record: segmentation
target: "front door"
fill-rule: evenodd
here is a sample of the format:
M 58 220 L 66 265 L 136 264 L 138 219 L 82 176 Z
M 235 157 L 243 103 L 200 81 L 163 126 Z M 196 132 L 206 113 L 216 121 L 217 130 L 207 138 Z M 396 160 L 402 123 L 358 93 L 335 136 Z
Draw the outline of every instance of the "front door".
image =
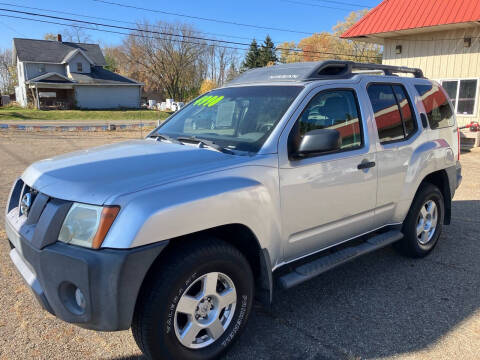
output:
M 330 88 L 314 92 L 304 101 L 305 107 L 292 122 L 281 137 L 279 148 L 279 169 L 283 230 L 286 242 L 285 251 L 285 262 L 304 256 L 372 230 L 377 186 L 377 168 L 375 164 L 375 145 L 370 145 L 367 122 L 361 114 L 356 88 Z M 300 159 L 291 156 L 295 146 L 307 132 L 316 129 L 334 129 L 338 131 L 342 140 L 340 150 Z

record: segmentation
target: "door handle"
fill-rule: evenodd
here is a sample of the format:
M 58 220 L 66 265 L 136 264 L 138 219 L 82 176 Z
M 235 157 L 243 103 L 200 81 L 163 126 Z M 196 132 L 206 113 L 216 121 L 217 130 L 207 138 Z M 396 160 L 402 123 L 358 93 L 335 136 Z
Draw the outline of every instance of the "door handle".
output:
M 357 167 L 359 170 L 366 169 L 370 168 L 375 167 L 376 163 L 372 161 L 373 162 L 366 161 L 364 161 L 357 166 Z

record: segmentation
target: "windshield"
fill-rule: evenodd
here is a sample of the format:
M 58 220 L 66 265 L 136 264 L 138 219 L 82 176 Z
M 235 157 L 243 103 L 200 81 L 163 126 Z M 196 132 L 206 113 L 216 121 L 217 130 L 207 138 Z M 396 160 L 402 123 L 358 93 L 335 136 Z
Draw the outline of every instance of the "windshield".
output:
M 299 86 L 247 86 L 214 90 L 197 99 L 154 131 L 152 135 L 164 135 L 182 141 L 186 138 L 209 141 L 226 149 L 249 152 L 257 152 L 261 147 L 273 129 L 296 97 L 303 88 Z

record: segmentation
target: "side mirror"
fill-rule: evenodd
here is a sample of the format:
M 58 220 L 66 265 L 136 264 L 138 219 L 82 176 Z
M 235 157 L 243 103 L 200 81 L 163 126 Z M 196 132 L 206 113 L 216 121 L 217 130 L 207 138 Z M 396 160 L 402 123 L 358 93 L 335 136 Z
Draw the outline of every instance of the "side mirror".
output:
M 296 155 L 299 157 L 304 157 L 315 154 L 335 151 L 341 149 L 342 142 L 340 134 L 337 130 L 333 129 L 317 129 L 308 132 L 304 136 L 297 150 Z

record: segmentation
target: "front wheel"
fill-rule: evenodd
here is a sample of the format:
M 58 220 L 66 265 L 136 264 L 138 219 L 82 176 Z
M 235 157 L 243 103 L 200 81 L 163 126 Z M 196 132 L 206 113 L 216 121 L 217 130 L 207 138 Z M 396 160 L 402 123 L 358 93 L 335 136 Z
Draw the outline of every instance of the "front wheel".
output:
M 403 224 L 402 231 L 405 237 L 395 245 L 404 255 L 417 258 L 426 256 L 431 252 L 437 243 L 442 230 L 442 226 L 444 219 L 444 199 L 440 190 L 435 185 L 428 183 L 424 183 L 420 188 L 412 204 L 408 214 Z
M 193 359 L 200 360 L 216 358 L 227 349 L 245 325 L 251 309 L 254 289 L 253 284 L 253 276 L 248 262 L 238 250 L 228 244 L 216 239 L 203 239 L 185 246 L 181 250 L 170 253 L 165 263 L 158 267 L 158 272 L 150 278 L 148 283 L 142 291 L 136 308 L 132 325 L 132 332 L 137 343 L 146 356 L 152 359 Z

